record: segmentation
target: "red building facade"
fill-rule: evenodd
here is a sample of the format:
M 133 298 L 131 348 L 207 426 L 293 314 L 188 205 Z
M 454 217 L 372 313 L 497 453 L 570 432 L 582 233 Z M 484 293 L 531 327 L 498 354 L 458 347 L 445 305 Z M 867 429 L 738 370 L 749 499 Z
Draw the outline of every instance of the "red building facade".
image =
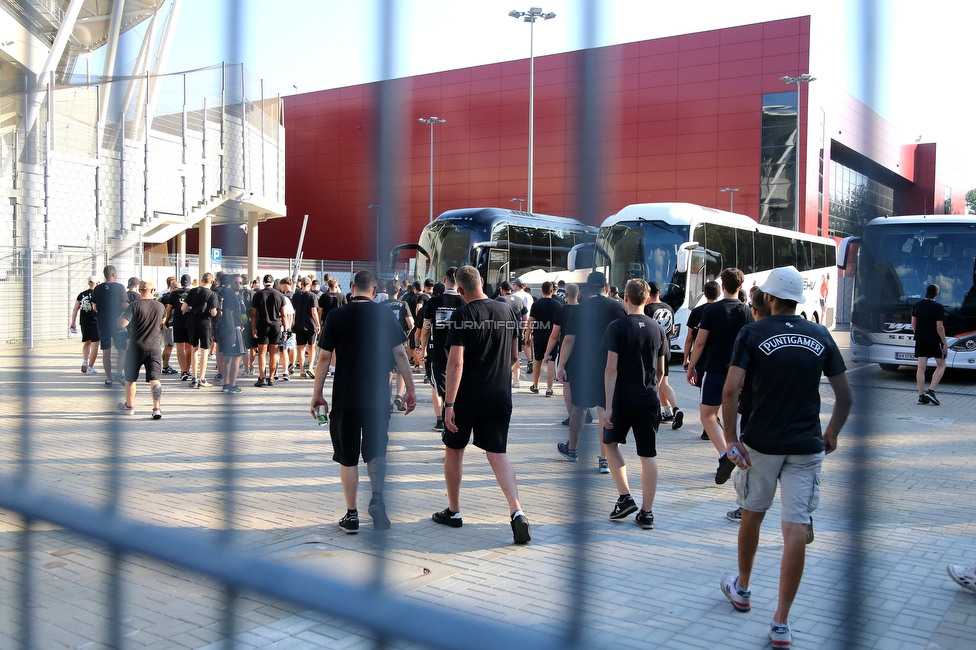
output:
M 601 48 L 604 92 L 602 191 L 599 215 L 580 215 L 575 205 L 578 84 L 583 58 L 579 51 L 536 58 L 534 212 L 577 218 L 595 224 L 628 204 L 679 200 L 728 210 L 730 197 L 719 190 L 733 186 L 735 211 L 760 220 L 777 198 L 765 157 L 769 98 L 797 90 L 780 79 L 810 71 L 810 17 L 790 19 Z M 526 196 L 529 61 L 521 60 L 411 77 L 394 82 L 404 131 L 396 174 L 403 198 L 392 215 L 396 232 L 382 233 L 384 242 L 415 241 L 428 220 L 430 127 L 416 120 L 436 115 L 448 121 L 435 127 L 434 216 L 448 209 L 485 206 L 518 207 L 509 200 Z M 304 214 L 309 214 L 305 258 L 361 260 L 373 258 L 377 247 L 376 214 L 369 206 L 378 202 L 372 179 L 379 83 L 285 97 L 286 157 L 286 200 L 289 216 L 261 233 L 260 255 L 291 257 Z M 800 230 L 832 235 L 831 206 L 843 206 L 844 195 L 831 196 L 831 181 L 878 185 L 880 201 L 894 203 L 889 213 L 930 213 L 941 208 L 942 190 L 936 175 L 935 145 L 905 145 L 885 122 L 850 95 L 821 92 L 812 85 L 800 92 Z M 782 167 L 783 197 L 792 196 L 794 167 Z M 960 189 L 952 205 L 965 205 Z M 819 102 L 815 111 L 808 110 L 810 96 Z

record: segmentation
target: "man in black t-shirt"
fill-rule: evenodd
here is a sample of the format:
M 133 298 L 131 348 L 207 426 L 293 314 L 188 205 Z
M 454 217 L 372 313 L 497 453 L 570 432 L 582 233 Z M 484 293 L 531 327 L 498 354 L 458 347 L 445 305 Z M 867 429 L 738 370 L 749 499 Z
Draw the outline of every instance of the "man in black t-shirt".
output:
M 447 338 L 450 320 L 454 312 L 465 304 L 456 289 L 456 266 L 447 268 L 443 281 L 444 290 L 440 295 L 436 295 L 428 301 L 422 315 L 422 326 L 420 337 L 421 362 L 429 364 L 433 406 L 435 417 L 434 431 L 443 431 L 443 400 L 446 394 L 446 374 L 448 355 Z
M 566 303 L 555 315 L 553 323 L 553 329 L 546 351 L 546 358 L 557 362 L 561 352 L 561 346 L 564 339 L 567 325 L 574 311 L 578 307 L 580 291 L 578 285 L 571 283 L 565 286 Z M 567 418 L 560 423 L 564 426 L 569 426 L 572 412 L 572 396 L 571 385 L 568 380 L 562 380 L 564 404 L 567 410 Z M 586 423 L 592 422 L 592 417 L 587 410 L 586 417 Z
M 95 374 L 94 364 L 98 354 L 98 345 L 99 339 L 97 319 L 97 314 L 93 307 L 92 296 L 93 290 L 98 284 L 96 277 L 92 275 L 88 281 L 88 288 L 77 295 L 72 314 L 71 329 L 75 330 L 80 318 L 81 332 L 83 344 L 83 355 L 82 374 Z
M 939 406 L 940 402 L 935 393 L 935 388 L 939 385 L 946 368 L 945 359 L 948 347 L 944 326 L 945 314 L 944 307 L 935 301 L 940 292 L 940 287 L 934 283 L 927 287 L 925 299 L 916 302 L 912 309 L 912 328 L 915 335 L 915 354 L 917 361 L 916 377 L 918 394 L 918 404 L 931 404 Z M 928 358 L 934 358 L 936 365 L 928 390 L 925 390 L 925 376 Z
M 118 326 L 118 318 L 128 303 L 125 288 L 117 282 L 117 275 L 115 267 L 110 265 L 103 268 L 104 282 L 93 289 L 92 298 L 93 307 L 98 315 L 97 322 L 103 366 L 106 377 L 104 382 L 106 387 L 111 387 L 113 383 L 111 349 L 114 343 L 117 350 L 117 365 L 121 371 L 123 367 L 123 357 L 127 343 L 127 333 Z
M 530 391 L 537 394 L 539 390 L 539 385 L 543 363 L 546 363 L 546 374 L 547 384 L 546 397 L 554 396 L 553 383 L 555 376 L 555 365 L 552 359 L 548 357 L 546 353 L 549 346 L 549 341 L 557 315 L 562 306 L 559 302 L 552 297 L 552 283 L 547 281 L 541 285 L 542 298 L 534 301 L 530 309 L 527 330 L 532 339 L 533 381 Z
M 663 378 L 669 338 L 657 321 L 642 313 L 649 296 L 648 283 L 641 279 L 630 279 L 625 287 L 624 300 L 628 315 L 611 323 L 607 328 L 602 347 L 607 350 L 606 377 L 606 409 L 601 424 L 604 428 L 603 437 L 610 469 L 618 492 L 618 499 L 609 519 L 621 522 L 639 508 L 631 495 L 624 460 L 618 445 L 626 443 L 627 432 L 633 428 L 636 451 L 641 461 L 642 504 L 634 521 L 644 529 L 653 529 L 654 518 L 652 511 L 658 476 L 656 461 L 656 436 L 661 419 L 659 394 L 656 390 Z
M 300 377 L 314 379 L 314 373 L 311 368 L 314 355 L 315 342 L 320 329 L 317 297 L 308 288 L 308 282 L 306 278 L 300 277 L 297 283 L 297 289 L 291 299 L 295 314 L 295 319 L 293 329 L 298 352 L 298 366 L 301 370 Z
M 433 297 L 433 288 L 434 282 L 427 278 L 415 298 L 415 305 L 414 309 L 415 319 L 415 323 L 422 321 L 428 301 Z M 430 362 L 428 359 L 424 364 L 424 376 L 423 383 L 427 384 L 431 383 L 431 371 Z M 421 357 L 420 352 L 416 352 L 415 356 Z M 420 333 L 415 331 L 415 336 Z
M 181 372 L 181 381 L 189 381 L 192 377 L 190 370 L 190 356 L 192 348 L 189 343 L 189 335 L 187 329 L 187 314 L 182 308 L 190 291 L 191 277 L 185 273 L 180 279 L 180 286 L 168 294 L 166 304 L 167 320 L 172 320 L 173 339 Z
M 525 328 L 528 318 L 528 309 L 522 298 L 514 294 L 512 284 L 507 281 L 504 281 L 499 284 L 499 294 L 495 300 L 508 304 L 520 322 L 520 328 L 518 345 L 520 351 L 524 344 Z M 521 364 L 517 354 L 517 356 L 512 368 L 513 378 L 513 388 L 520 388 Z
M 274 279 L 272 275 L 266 274 L 263 279 L 264 288 L 256 293 L 252 299 L 251 320 L 252 335 L 256 344 L 259 375 L 255 387 L 274 386 L 274 379 L 278 362 L 278 344 L 281 339 L 282 329 L 285 318 L 285 299 L 283 294 L 273 287 Z M 266 379 L 266 365 L 270 365 Z
M 386 285 L 388 299 L 381 302 L 380 304 L 390 309 L 397 323 L 403 331 L 405 341 L 414 328 L 414 319 L 405 303 L 396 298 L 399 288 L 399 282 L 392 278 Z M 393 407 L 400 411 L 406 410 L 402 397 L 405 385 L 399 375 L 396 379 L 395 392 L 393 402 Z
M 624 304 L 607 296 L 608 285 L 606 277 L 602 272 L 591 272 L 588 277 L 586 285 L 589 296 L 583 299 L 568 322 L 557 366 L 557 379 L 572 382 L 572 399 L 573 409 L 570 417 L 568 442 L 556 444 L 558 452 L 571 462 L 578 460 L 578 448 L 580 437 L 589 408 L 596 407 L 599 419 L 603 421 L 606 395 L 604 382 L 607 354 L 602 345 L 607 326 L 612 322 L 627 315 Z M 598 428 L 598 437 L 600 444 L 598 467 L 601 474 L 610 472 L 601 435 Z
M 123 329 L 127 329 L 130 339 L 127 346 L 124 375 L 125 379 L 125 400 L 118 405 L 118 410 L 126 415 L 135 415 L 134 402 L 136 391 L 136 383 L 142 366 L 146 371 L 146 380 L 151 386 L 153 407 L 152 420 L 159 420 L 162 416 L 160 408 L 162 389 L 160 381 L 162 366 L 161 354 L 162 340 L 162 327 L 165 320 L 165 308 L 161 303 L 152 299 L 154 284 L 149 281 L 143 281 L 138 284 L 140 299 L 128 304 L 118 320 L 118 326 Z
M 449 504 L 447 508 L 431 515 L 435 522 L 454 527 L 462 527 L 459 499 L 464 449 L 472 438 L 475 446 L 483 450 L 509 505 L 514 542 L 521 545 L 530 541 L 530 527 L 519 502 L 516 475 L 506 455 L 509 426 L 512 412 L 511 369 L 519 354 L 517 343 L 521 324 L 509 307 L 487 297 L 483 291 L 483 282 L 477 270 L 471 266 L 463 266 L 456 271 L 457 289 L 465 304 L 451 315 L 447 337 L 448 352 L 446 401 L 444 407 L 444 430 L 442 437 L 446 447 L 444 465 Z
M 408 346 L 410 350 L 411 358 L 411 362 L 415 369 L 419 369 L 422 362 L 423 356 L 418 348 L 420 344 L 420 329 L 422 325 L 423 315 L 423 311 L 418 311 L 417 306 L 418 297 L 422 292 L 422 286 L 419 282 L 415 282 L 408 286 L 405 294 L 401 299 L 408 307 L 410 311 L 414 316 L 415 327 L 408 337 Z
M 683 420 L 683 413 L 677 404 L 677 397 L 669 382 L 670 354 L 670 342 L 674 334 L 674 310 L 670 305 L 660 300 L 661 287 L 656 281 L 649 282 L 649 297 L 643 313 L 656 321 L 666 333 L 669 344 L 665 352 L 666 360 L 663 377 L 658 387 L 662 409 L 662 422 L 671 422 L 672 429 L 676 430 L 682 426 Z
M 186 323 L 190 349 L 191 388 L 204 388 L 212 385 L 206 379 L 206 374 L 210 349 L 214 341 L 212 321 L 218 315 L 219 298 L 211 288 L 214 278 L 210 272 L 203 275 L 199 286 L 190 290 L 181 309 L 187 316 Z
M 162 351 L 163 374 L 177 374 L 178 371 L 172 368 L 170 364 L 172 352 L 175 345 L 175 340 L 173 335 L 172 322 L 173 317 L 171 312 L 168 308 L 171 293 L 179 288 L 179 284 L 174 276 L 171 276 L 166 279 L 167 290 L 159 296 L 159 301 L 164 307 L 166 314 L 163 330 L 163 353 Z
M 390 315 L 389 309 L 373 301 L 377 287 L 377 277 L 372 271 L 362 270 L 355 274 L 352 298 L 349 303 L 331 311 L 324 324 L 319 343 L 320 351 L 319 368 L 329 368 L 333 351 L 340 350 L 333 384 L 330 434 L 334 451 L 333 460 L 341 465 L 340 475 L 347 511 L 338 524 L 343 533 L 353 534 L 359 531 L 357 500 L 359 476 L 358 464 L 360 456 L 367 466 L 372 493 L 368 511 L 377 530 L 390 528 L 383 497 L 390 412 L 389 407 L 390 368 L 394 368 L 406 385 L 404 400 L 406 414 L 416 407 L 416 396 L 409 363 L 404 347 L 405 335 Z M 316 417 L 318 406 L 329 407 L 323 395 L 326 373 L 321 371 L 316 376 L 310 411 Z
M 739 572 L 723 575 L 721 589 L 737 611 L 750 611 L 750 581 L 764 515 L 773 502 L 778 482 L 781 496 L 783 553 L 779 602 L 768 633 L 775 646 L 788 647 L 793 639 L 787 618 L 802 577 L 809 520 L 819 501 L 821 486 L 821 469 L 825 453 L 833 452 L 851 406 L 851 394 L 842 357 L 828 330 L 795 314 L 796 304 L 804 302 L 802 276 L 794 267 L 774 268 L 761 288 L 772 315 L 742 328 L 736 338 L 723 392 L 724 438 L 735 465 L 740 469 L 734 481 L 742 516 L 738 539 Z M 740 392 L 748 373 L 752 387 L 753 408 L 740 440 L 737 438 L 736 415 Z M 836 398 L 829 422 L 821 435 L 820 416 L 820 376 L 826 375 Z
M 250 330 L 250 314 L 243 295 L 243 284 L 241 276 L 227 274 L 222 278 L 226 285 L 220 292 L 220 317 L 216 336 L 219 349 L 221 353 L 219 371 L 223 377 L 222 391 L 231 394 L 237 394 L 242 391 L 237 385 L 237 380 L 240 358 L 247 355 L 248 349 L 247 342 L 244 337 L 244 332 Z
M 347 300 L 345 295 L 341 293 L 338 279 L 330 277 L 327 281 L 327 292 L 322 293 L 319 299 L 319 322 L 323 326 L 328 315 L 332 310 L 346 304 Z M 329 368 L 320 368 L 320 371 L 330 376 L 334 373 L 335 355 L 333 353 L 332 358 L 333 367 Z
M 720 455 L 715 477 L 716 484 L 724 484 L 729 478 L 735 466 L 726 454 L 726 445 L 718 419 L 722 403 L 722 394 L 734 343 L 740 329 L 753 320 L 750 311 L 738 297 L 745 276 L 739 269 L 727 268 L 720 273 L 723 295 L 723 299 L 706 306 L 704 310 L 687 372 L 687 379 L 690 384 L 697 385 L 697 361 L 705 354 L 705 371 L 701 379 L 700 418 L 706 433 Z

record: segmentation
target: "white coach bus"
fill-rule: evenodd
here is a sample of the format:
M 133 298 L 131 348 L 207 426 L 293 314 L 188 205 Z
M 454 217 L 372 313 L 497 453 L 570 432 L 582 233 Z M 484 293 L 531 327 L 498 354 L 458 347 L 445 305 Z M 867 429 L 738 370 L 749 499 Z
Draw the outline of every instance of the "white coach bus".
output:
M 594 268 L 605 273 L 611 285 L 616 285 L 622 291 L 628 279 L 637 278 L 658 282 L 662 288 L 661 300 L 675 309 L 675 330 L 670 343 L 672 353 L 683 353 L 687 319 L 691 309 L 704 302 L 703 287 L 708 280 L 718 280 L 722 269 L 735 266 L 745 274 L 744 290 L 762 284 L 772 268 L 793 265 L 803 275 L 805 302 L 797 308 L 800 316 L 833 328 L 836 308 L 837 246 L 833 239 L 762 225 L 748 217 L 688 203 L 654 203 L 629 205 L 605 220 L 601 226 L 595 246 Z

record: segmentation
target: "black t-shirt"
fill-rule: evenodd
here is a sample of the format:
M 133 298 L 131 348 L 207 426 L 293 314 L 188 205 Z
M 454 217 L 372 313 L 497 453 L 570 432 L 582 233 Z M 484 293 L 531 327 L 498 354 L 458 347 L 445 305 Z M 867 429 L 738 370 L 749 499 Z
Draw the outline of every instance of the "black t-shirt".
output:
M 256 310 L 257 316 L 255 323 L 255 327 L 266 327 L 271 324 L 280 326 L 282 323 L 282 318 L 281 311 L 285 304 L 285 297 L 281 292 L 271 287 L 267 287 L 255 293 L 252 302 L 252 309 Z
M 181 287 L 167 294 L 167 304 L 172 308 L 171 312 L 172 318 L 172 327 L 186 328 L 188 314 L 184 314 L 181 309 L 189 293 L 189 288 Z
M 656 388 L 657 382 L 656 370 L 661 361 L 660 357 L 665 357 L 668 346 L 668 340 L 664 330 L 654 319 L 642 314 L 629 314 L 624 318 L 615 320 L 607 327 L 602 346 L 605 350 L 617 353 L 617 374 L 612 407 L 624 406 L 631 407 L 650 407 L 661 406 Z
M 162 346 L 162 335 L 161 328 L 165 314 L 165 307 L 159 302 L 152 299 L 144 299 L 140 299 L 129 304 L 124 310 L 120 317 L 129 321 L 127 329 L 129 333 L 130 349 L 134 346 L 142 350 L 159 351 Z
M 829 332 L 824 327 L 794 315 L 779 315 L 765 318 L 742 328 L 735 342 L 731 365 L 746 369 L 752 385 L 752 410 L 742 438 L 747 445 L 765 454 L 781 455 L 818 453 L 824 450 L 820 424 L 820 376 L 834 377 L 846 371 L 843 359 Z
M 753 322 L 751 311 L 747 306 L 736 298 L 730 298 L 721 300 L 705 305 L 698 329 L 709 331 L 704 350 L 705 358 L 704 372 L 722 374 L 727 374 L 728 367 L 736 337 L 743 326 Z
M 291 299 L 293 307 L 295 310 L 295 320 L 293 329 L 297 331 L 314 331 L 315 325 L 311 312 L 317 308 L 317 302 L 314 293 L 300 289 L 295 291 Z
M 705 308 L 710 303 L 706 303 L 693 308 L 689 314 L 687 322 L 687 326 L 691 332 L 694 340 L 697 335 L 701 320 L 702 314 Z
M 324 324 L 325 320 L 330 312 L 334 309 L 343 305 L 347 304 L 346 296 L 338 292 L 323 292 L 319 299 L 319 306 L 322 310 L 320 317 L 320 323 Z
M 93 290 L 87 289 L 79 294 L 76 299 L 79 303 L 79 320 L 82 328 L 90 327 L 97 324 L 97 312 L 94 311 L 92 298 Z
M 412 329 L 407 322 L 407 317 L 411 315 L 408 312 L 408 306 L 402 301 L 394 299 L 390 299 L 379 304 L 386 307 L 392 311 L 395 320 L 406 336 Z
M 583 300 L 572 314 L 566 328 L 566 335 L 576 337 L 567 364 L 571 382 L 577 381 L 576 377 L 603 377 L 606 365 L 606 350 L 602 347 L 606 330 L 610 323 L 627 315 L 625 307 L 618 301 L 603 295 L 598 295 Z
M 411 287 L 401 299 L 407 305 L 410 310 L 411 314 L 414 314 L 418 317 L 423 317 L 423 312 L 418 313 L 417 308 L 417 298 L 418 296 Z
M 424 292 L 416 295 L 416 296 L 413 308 L 413 312 L 415 316 L 424 314 L 428 303 L 433 298 L 432 294 Z
M 937 322 L 945 320 L 945 311 L 942 305 L 931 299 L 924 299 L 916 302 L 912 309 L 912 316 L 916 318 L 916 329 L 914 337 L 916 342 L 931 345 L 941 345 L 942 340 L 937 331 Z
M 402 330 L 391 316 L 389 309 L 365 297 L 354 297 L 349 303 L 331 311 L 325 321 L 318 347 L 330 351 L 336 351 L 335 364 L 335 375 L 332 398 L 334 409 L 389 409 L 390 373 L 395 364 L 392 350 L 406 340 Z
M 574 312 L 578 308 L 578 304 L 565 304 L 556 315 L 553 324 L 560 326 L 560 330 L 559 345 L 561 346 L 562 342 L 566 335 L 569 320 L 570 320 Z
M 192 289 L 187 295 L 186 302 L 190 309 L 187 315 L 186 327 L 195 328 L 204 327 L 212 321 L 211 310 L 219 308 L 219 295 L 207 287 L 199 286 Z
M 245 330 L 249 326 L 250 314 L 247 309 L 243 291 L 235 293 L 232 289 L 228 288 L 221 292 L 221 309 L 220 330 L 223 336 L 228 336 L 233 333 L 238 326 Z
M 117 322 L 122 313 L 124 306 L 127 301 L 125 288 L 117 282 L 106 282 L 94 287 L 92 294 L 92 301 L 97 310 L 99 327 L 107 331 L 114 331 L 118 329 Z
M 670 340 L 674 333 L 674 310 L 668 303 L 661 302 L 645 304 L 644 310 L 644 314 L 656 321 L 664 330 L 669 344 L 666 346 L 665 353 L 666 360 L 670 360 Z
M 528 311 L 522 298 L 513 294 L 508 294 L 506 295 L 499 295 L 496 299 L 496 301 L 502 302 L 508 305 L 519 319 L 528 314 Z
M 447 333 L 450 326 L 449 322 L 453 313 L 466 303 L 455 290 L 448 290 L 444 294 L 434 297 L 428 301 L 422 315 L 424 321 L 431 321 L 431 327 L 428 340 L 428 353 L 432 362 L 442 366 L 446 365 L 448 356 L 447 343 Z
M 550 297 L 543 297 L 534 301 L 530 310 L 530 316 L 534 321 L 533 330 L 533 335 L 537 341 L 542 340 L 548 341 L 550 335 L 558 313 L 561 310 L 562 306 L 558 301 Z
M 126 290 L 126 303 L 132 304 L 141 299 L 139 292 L 135 290 Z
M 510 413 L 512 408 L 511 386 L 512 378 L 512 346 L 517 344 L 520 322 L 508 306 L 488 298 L 469 302 L 455 310 L 450 318 L 450 327 L 447 333 L 447 346 L 463 346 L 463 371 L 456 399 L 459 409 L 475 407 L 493 409 Z

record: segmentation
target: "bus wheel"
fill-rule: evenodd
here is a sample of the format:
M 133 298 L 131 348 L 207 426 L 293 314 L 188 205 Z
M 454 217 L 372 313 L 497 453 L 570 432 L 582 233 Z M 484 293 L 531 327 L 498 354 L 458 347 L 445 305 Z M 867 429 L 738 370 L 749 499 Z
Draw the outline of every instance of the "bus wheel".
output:
M 899 364 L 881 363 L 879 365 L 882 370 L 890 372 L 898 371 Z
M 813 318 L 814 323 L 819 324 L 819 318 L 817 313 L 815 312 L 814 311 Z
M 802 319 L 807 320 L 808 320 L 807 316 L 805 312 L 801 312 L 800 315 Z

